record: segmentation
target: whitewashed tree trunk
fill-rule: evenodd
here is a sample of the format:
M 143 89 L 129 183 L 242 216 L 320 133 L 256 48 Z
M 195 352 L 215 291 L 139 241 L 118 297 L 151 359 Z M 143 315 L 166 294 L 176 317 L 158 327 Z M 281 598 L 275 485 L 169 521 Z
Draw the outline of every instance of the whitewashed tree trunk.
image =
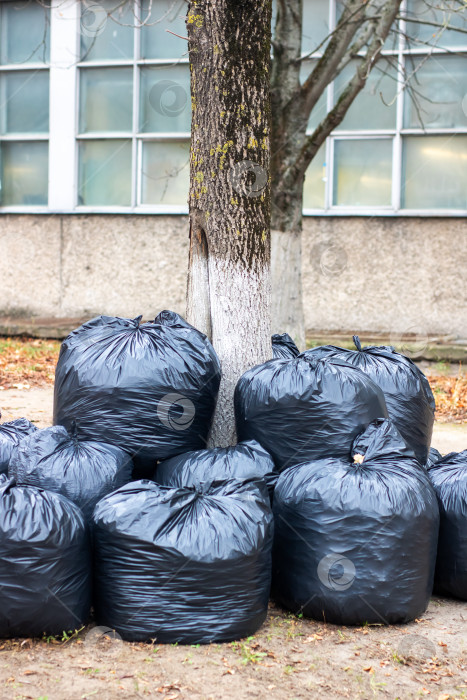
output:
M 271 234 L 271 270 L 272 288 L 274 292 L 272 296 L 272 328 L 274 333 L 282 333 L 287 332 L 294 340 L 300 350 L 305 350 L 305 328 L 302 289 L 302 254 L 301 231 L 282 231 L 272 229 Z
M 190 252 L 187 309 L 187 320 L 210 337 L 219 356 L 223 373 L 219 397 L 209 442 L 211 446 L 226 446 L 236 442 L 233 402 L 234 389 L 239 377 L 249 368 L 271 358 L 270 275 L 270 197 L 269 164 L 270 112 L 269 89 L 271 1 L 250 0 L 191 0 L 187 20 L 191 74 L 192 108 L 192 134 L 190 168 Z

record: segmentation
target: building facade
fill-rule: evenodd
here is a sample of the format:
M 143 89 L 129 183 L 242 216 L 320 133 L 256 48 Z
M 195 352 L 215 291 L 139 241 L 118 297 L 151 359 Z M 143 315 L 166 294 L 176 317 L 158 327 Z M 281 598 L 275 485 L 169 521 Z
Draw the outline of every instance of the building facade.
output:
M 189 72 L 185 24 L 186 4 L 181 0 L 158 0 L 137 2 L 56 0 L 47 3 L 20 0 L 0 3 L 1 174 L 0 229 L 0 315 L 83 316 L 104 313 L 153 316 L 164 306 L 184 312 L 188 239 L 187 209 L 190 121 Z M 397 334 L 420 328 L 423 332 L 467 336 L 467 287 L 462 280 L 467 258 L 467 22 L 460 0 L 441 3 L 438 9 L 422 0 L 406 0 L 399 23 L 383 47 L 383 55 L 340 127 L 330 136 L 308 169 L 304 195 L 303 271 L 307 328 L 371 330 Z M 302 71 L 305 78 L 322 51 L 340 13 L 337 0 L 305 0 Z M 351 63 L 326 91 L 310 117 L 311 132 L 344 89 L 352 68 Z

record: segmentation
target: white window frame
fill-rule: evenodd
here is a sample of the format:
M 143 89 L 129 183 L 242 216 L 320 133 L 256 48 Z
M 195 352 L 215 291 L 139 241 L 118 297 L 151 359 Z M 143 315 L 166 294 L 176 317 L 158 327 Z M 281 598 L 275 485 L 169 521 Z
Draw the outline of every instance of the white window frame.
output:
M 139 110 L 139 81 L 136 77 L 142 66 L 159 65 L 173 65 L 174 61 L 166 59 L 139 59 L 139 46 L 140 32 L 135 32 L 134 59 L 80 62 L 80 36 L 81 6 L 79 0 L 51 0 L 50 63 L 7 66 L 0 66 L 0 70 L 21 70 L 48 69 L 50 78 L 50 115 L 49 134 L 5 135 L 3 141 L 49 140 L 49 206 L 28 205 L 0 207 L 0 213 L 75 214 L 166 214 L 187 215 L 188 205 L 151 205 L 141 203 L 142 151 L 145 141 L 190 141 L 190 132 L 142 133 L 138 131 L 137 115 Z M 396 124 L 395 129 L 350 131 L 338 129 L 326 140 L 325 207 L 316 209 L 304 209 L 304 215 L 334 216 L 467 217 L 467 209 L 421 209 L 417 210 L 401 209 L 402 149 L 403 136 L 411 135 L 467 134 L 467 128 L 441 129 L 403 129 L 403 96 L 401 86 L 402 75 L 398 70 L 398 89 L 396 101 Z M 337 140 L 393 138 L 392 194 L 391 205 L 380 207 L 347 207 L 333 204 L 334 162 L 334 145 Z M 90 206 L 78 205 L 78 159 L 79 141 L 95 138 L 112 139 L 121 137 L 132 139 L 132 206 Z M 133 66 L 133 115 L 132 132 L 101 134 L 79 134 L 79 72 L 81 68 L 103 67 L 107 66 Z M 383 50 L 382 55 L 396 56 L 400 67 L 406 55 L 426 55 L 429 50 L 422 47 L 407 48 L 401 35 L 398 47 L 393 50 Z M 335 26 L 336 0 L 329 0 L 329 27 Z M 327 108 L 333 106 L 333 84 L 327 90 Z M 429 51 L 442 55 L 449 55 L 449 51 L 437 48 Z M 467 44 L 456 49 L 456 53 L 466 53 L 467 66 Z M 189 59 L 185 56 L 175 63 L 187 64 Z M 308 58 L 318 58 L 321 54 L 317 53 Z
M 332 216 L 405 217 L 467 217 L 467 209 L 413 209 L 401 208 L 402 166 L 402 147 L 403 137 L 407 135 L 420 135 L 467 134 L 467 127 L 459 127 L 448 129 L 437 129 L 425 128 L 409 129 L 403 127 L 404 94 L 402 90 L 403 76 L 400 70 L 406 55 L 426 55 L 430 53 L 446 56 L 450 51 L 439 48 L 408 47 L 402 34 L 406 28 L 406 23 L 402 20 L 397 49 L 392 50 L 382 49 L 381 56 L 395 56 L 398 62 L 396 109 L 396 123 L 394 129 L 368 130 L 350 130 L 338 129 L 331 133 L 326 142 L 326 163 L 324 208 L 303 208 L 304 216 Z M 334 172 L 335 167 L 334 148 L 336 140 L 389 138 L 393 138 L 393 157 L 391 205 L 376 207 L 345 206 L 333 204 Z M 329 27 L 334 29 L 336 20 L 336 0 L 329 0 Z M 327 88 L 327 104 L 328 112 L 333 106 L 334 83 Z M 455 48 L 455 53 L 465 53 L 467 71 L 467 40 L 462 47 Z M 322 51 L 306 57 L 310 59 L 321 57 Z M 401 7 L 401 15 L 405 13 L 407 6 L 406 0 Z

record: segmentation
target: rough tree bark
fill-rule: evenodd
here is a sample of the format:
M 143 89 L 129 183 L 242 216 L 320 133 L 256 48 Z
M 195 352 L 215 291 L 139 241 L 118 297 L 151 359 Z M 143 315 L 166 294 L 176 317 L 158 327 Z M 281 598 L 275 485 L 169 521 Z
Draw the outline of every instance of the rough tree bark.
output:
M 269 173 L 270 101 L 269 92 L 271 0 L 191 0 L 187 14 L 192 100 L 192 128 L 189 207 L 190 217 L 190 248 L 187 311 L 188 321 L 210 337 L 221 361 L 223 376 L 209 444 L 223 446 L 235 443 L 233 393 L 237 380 L 247 368 L 271 358 L 270 277 L 270 192 Z
M 358 0 L 347 0 L 336 28 L 329 40 L 322 57 L 304 83 L 300 85 L 301 45 L 303 0 L 277 0 L 277 16 L 273 42 L 274 58 L 271 79 L 272 128 L 271 135 L 271 187 L 273 195 L 272 214 L 272 309 L 273 329 L 278 332 L 288 332 L 300 347 L 304 348 L 305 338 L 301 276 L 301 239 L 304 177 L 307 167 L 329 134 L 340 124 L 353 101 L 365 85 L 367 77 L 374 66 L 399 11 L 401 0 L 369 0 L 365 4 Z M 353 58 L 358 60 L 356 71 L 334 106 L 311 135 L 306 135 L 306 127 L 312 110 L 328 85 Z

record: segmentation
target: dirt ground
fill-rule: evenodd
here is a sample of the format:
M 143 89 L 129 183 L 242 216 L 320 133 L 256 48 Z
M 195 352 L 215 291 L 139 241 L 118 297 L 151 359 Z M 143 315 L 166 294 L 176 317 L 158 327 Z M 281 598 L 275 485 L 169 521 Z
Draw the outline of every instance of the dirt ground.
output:
M 153 697 L 168 700 L 239 700 L 245 698 L 272 698 L 292 700 L 296 698 L 387 698 L 403 700 L 425 696 L 439 700 L 467 697 L 467 603 L 434 597 L 425 615 L 411 624 L 398 626 L 367 626 L 360 628 L 345 628 L 297 618 L 271 605 L 267 621 L 255 636 L 237 643 L 194 647 L 129 644 L 106 636 L 100 628 L 87 627 L 69 639 L 0 641 L 0 699 L 73 700 Z M 3 422 L 25 415 L 41 427 L 52 424 L 53 386 L 38 387 L 0 390 L 0 406 Z M 436 424 L 433 443 L 442 453 L 467 448 L 467 425 Z
M 296 698 L 366 698 L 385 697 L 403 700 L 425 696 L 439 700 L 467 697 L 467 606 L 463 603 L 434 598 L 422 619 L 408 625 L 387 627 L 340 628 L 308 620 L 300 620 L 271 606 L 266 623 L 256 635 L 238 643 L 203 646 L 168 646 L 131 644 L 101 636 L 99 628 L 87 628 L 80 633 L 79 638 L 63 642 L 20 640 L 0 644 L 0 697 L 8 699 L 76 700 L 97 697 L 101 700 L 153 697 L 168 700 L 237 700 L 245 698 L 272 698 L 292 700 Z

